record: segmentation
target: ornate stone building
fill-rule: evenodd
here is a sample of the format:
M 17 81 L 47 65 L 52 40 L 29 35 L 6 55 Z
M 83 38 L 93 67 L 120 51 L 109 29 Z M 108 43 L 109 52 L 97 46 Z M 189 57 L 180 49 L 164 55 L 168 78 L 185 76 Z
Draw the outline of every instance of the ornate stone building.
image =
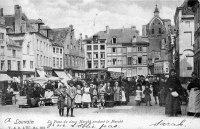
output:
M 168 51 L 170 47 L 170 41 L 171 33 L 170 35 L 171 21 L 168 19 L 161 19 L 159 15 L 159 10 L 157 6 L 158 5 L 156 5 L 154 13 L 154 16 L 147 25 L 143 25 L 143 36 L 147 36 L 149 40 L 149 45 L 148 54 L 149 52 L 148 59 L 148 66 L 151 72 L 151 74 L 168 74 L 169 72 L 169 68 L 170 64 L 169 59 L 171 56 L 171 55 Z
M 194 46 L 193 44 L 194 48 L 194 71 L 196 71 L 198 75 L 199 78 L 200 76 L 200 19 L 199 21 L 200 17 L 200 5 L 198 0 L 188 0 L 187 2 L 186 0 L 189 9 L 193 9 L 192 10 L 194 13 Z
M 68 26 L 70 27 L 64 28 L 58 28 L 52 29 L 51 33 L 51 37 L 52 41 L 53 42 L 62 46 L 63 46 L 63 67 L 66 73 L 70 73 L 68 74 L 70 77 L 73 76 L 80 77 L 84 77 L 84 71 L 83 71 L 85 67 L 85 61 L 84 63 L 85 57 L 84 50 L 82 42 L 82 34 L 80 34 L 80 36 L 78 40 L 75 38 L 74 33 L 74 29 L 72 25 Z
M 194 14 L 191 9 L 190 10 L 187 6 L 187 2 L 185 1 L 182 5 L 176 8 L 175 16 L 174 17 L 175 27 L 177 32 L 176 33 L 176 40 L 175 55 L 178 55 L 176 59 L 175 66 L 175 68 L 180 77 L 191 77 L 191 73 L 193 72 L 194 68 L 193 62 L 194 54 L 193 50 L 194 40 Z

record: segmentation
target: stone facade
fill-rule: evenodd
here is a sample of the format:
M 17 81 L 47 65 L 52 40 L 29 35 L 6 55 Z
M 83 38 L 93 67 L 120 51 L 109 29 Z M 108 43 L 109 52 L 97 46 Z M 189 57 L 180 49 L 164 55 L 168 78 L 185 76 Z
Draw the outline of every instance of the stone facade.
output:
M 77 39 L 75 39 L 73 26 L 71 24 L 69 27 L 65 28 L 58 28 L 54 29 L 51 31 L 52 35 L 51 40 L 52 38 L 52 42 L 55 42 L 60 45 L 63 46 L 63 68 L 72 75 L 77 77 L 81 77 L 85 75 L 82 74 L 85 67 L 85 61 L 84 63 L 85 57 L 84 50 L 82 42 L 82 36 L 80 33 L 80 37 L 77 41 Z
M 107 25 L 105 31 L 101 31 L 94 35 L 84 40 L 85 44 L 86 65 L 86 69 L 91 72 L 94 71 L 97 73 L 105 70 L 113 72 L 123 73 L 126 77 L 130 77 L 140 75 L 147 75 L 148 73 L 147 62 L 148 40 L 149 39 L 139 36 L 139 33 L 135 26 L 133 26 L 130 28 L 114 29 L 110 29 Z
M 16 42 L 6 35 L 6 24 L 5 19 L 3 13 L 3 9 L 0 9 L 0 15 L 1 13 L 0 20 L 0 48 L 1 46 L 0 55 L 0 73 L 6 73 L 12 77 L 21 77 L 19 73 L 20 70 L 21 72 L 21 65 L 22 49 L 21 44 L 20 42 Z
M 193 59 L 194 54 L 193 50 L 194 40 L 194 15 L 191 9 L 188 8 L 186 2 L 185 2 L 179 7 L 177 7 L 174 18 L 175 23 L 175 27 L 177 31 L 176 36 L 176 45 L 175 51 L 176 49 L 176 54 L 174 55 L 179 55 L 177 61 L 178 61 L 175 66 L 176 70 L 180 77 L 191 77 L 191 73 L 192 73 L 194 69 L 192 68 L 194 67 L 193 62 L 194 62 Z
M 200 10 L 200 5 L 198 0 L 188 0 L 187 2 L 186 0 L 188 7 L 188 9 L 192 9 L 192 10 L 194 14 L 194 46 L 193 44 L 194 48 L 194 70 L 198 75 L 199 78 L 200 76 L 200 41 L 199 43 L 200 39 L 200 14 L 199 16 Z
M 35 73 L 39 73 L 35 71 L 37 71 L 37 70 L 47 72 L 42 76 L 46 76 L 51 75 L 52 59 L 52 54 L 53 50 L 52 45 L 49 39 L 49 32 L 50 28 L 46 26 L 44 26 L 44 24 L 41 19 L 36 20 L 32 19 L 28 19 L 24 13 L 23 14 L 21 6 L 17 5 L 15 5 L 14 10 L 15 13 L 12 15 L 6 15 L 4 16 L 5 20 L 6 32 L 7 36 L 15 42 L 15 43 L 12 44 L 18 44 L 21 48 L 21 55 L 19 63 L 18 61 L 18 65 L 20 64 L 21 66 L 19 74 L 25 79 L 26 77 L 35 76 L 41 76 Z
M 170 48 L 170 41 L 171 33 L 170 35 L 171 21 L 168 19 L 161 19 L 159 15 L 159 11 L 157 5 L 156 5 L 154 13 L 154 16 L 147 25 L 143 25 L 143 34 L 141 35 L 148 37 L 150 45 L 149 43 L 149 45 L 148 54 L 149 52 L 148 59 L 148 66 L 151 72 L 151 74 L 168 74 L 169 72 L 169 67 L 170 66 L 166 67 L 166 64 L 169 64 L 169 59 L 171 55 L 168 51 Z M 164 67 L 165 65 L 165 69 Z

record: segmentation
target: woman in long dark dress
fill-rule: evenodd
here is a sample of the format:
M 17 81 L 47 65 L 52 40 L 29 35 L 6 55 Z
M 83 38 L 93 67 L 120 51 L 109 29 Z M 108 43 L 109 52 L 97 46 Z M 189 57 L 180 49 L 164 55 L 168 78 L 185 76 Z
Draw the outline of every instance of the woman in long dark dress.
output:
M 179 80 L 176 76 L 175 70 L 173 69 L 171 70 L 170 71 L 170 76 L 167 81 L 166 84 L 166 90 L 167 94 L 166 101 L 165 110 L 165 114 L 171 116 L 178 116 L 176 115 L 181 114 L 181 102 L 180 97 L 182 94 L 182 88 L 181 84 Z
M 189 101 L 187 109 L 187 113 L 188 115 L 193 116 L 199 117 L 200 115 L 200 81 L 197 77 L 197 75 L 194 71 L 192 74 L 192 80 L 189 84 L 187 88 L 187 89 L 189 92 Z

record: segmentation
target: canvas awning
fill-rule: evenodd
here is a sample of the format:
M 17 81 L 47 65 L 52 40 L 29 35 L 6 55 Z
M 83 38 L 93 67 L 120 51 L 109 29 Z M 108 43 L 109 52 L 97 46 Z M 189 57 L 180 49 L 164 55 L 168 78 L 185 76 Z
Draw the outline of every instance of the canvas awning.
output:
M 67 72 L 67 76 L 71 79 L 70 80 L 74 78 L 68 73 Z
M 54 72 L 58 75 L 57 76 L 67 81 L 72 79 L 63 71 L 56 71 Z
M 45 77 L 46 75 L 46 73 L 42 70 L 37 70 L 37 74 L 38 73 L 40 77 Z
M 6 74 L 0 74 L 0 81 L 12 81 L 13 79 Z

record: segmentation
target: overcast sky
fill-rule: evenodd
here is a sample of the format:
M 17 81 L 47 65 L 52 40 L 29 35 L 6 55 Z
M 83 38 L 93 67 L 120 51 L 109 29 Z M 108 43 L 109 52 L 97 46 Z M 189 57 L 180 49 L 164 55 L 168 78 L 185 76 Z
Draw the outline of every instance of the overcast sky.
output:
M 84 35 L 91 35 L 100 30 L 105 30 L 105 26 L 107 25 L 111 28 L 116 28 L 129 27 L 135 25 L 141 34 L 142 25 L 146 24 L 150 21 L 153 16 L 153 13 L 156 2 L 160 11 L 160 17 L 164 19 L 171 19 L 173 23 L 173 18 L 175 11 L 176 7 L 181 5 L 184 0 L 0 0 L 0 7 L 4 9 L 4 14 L 13 14 L 14 10 L 14 5 L 18 4 L 22 6 L 22 9 L 29 19 L 36 19 L 41 18 L 49 27 L 53 28 L 62 27 L 66 27 L 73 23 L 77 37 L 81 33 Z

